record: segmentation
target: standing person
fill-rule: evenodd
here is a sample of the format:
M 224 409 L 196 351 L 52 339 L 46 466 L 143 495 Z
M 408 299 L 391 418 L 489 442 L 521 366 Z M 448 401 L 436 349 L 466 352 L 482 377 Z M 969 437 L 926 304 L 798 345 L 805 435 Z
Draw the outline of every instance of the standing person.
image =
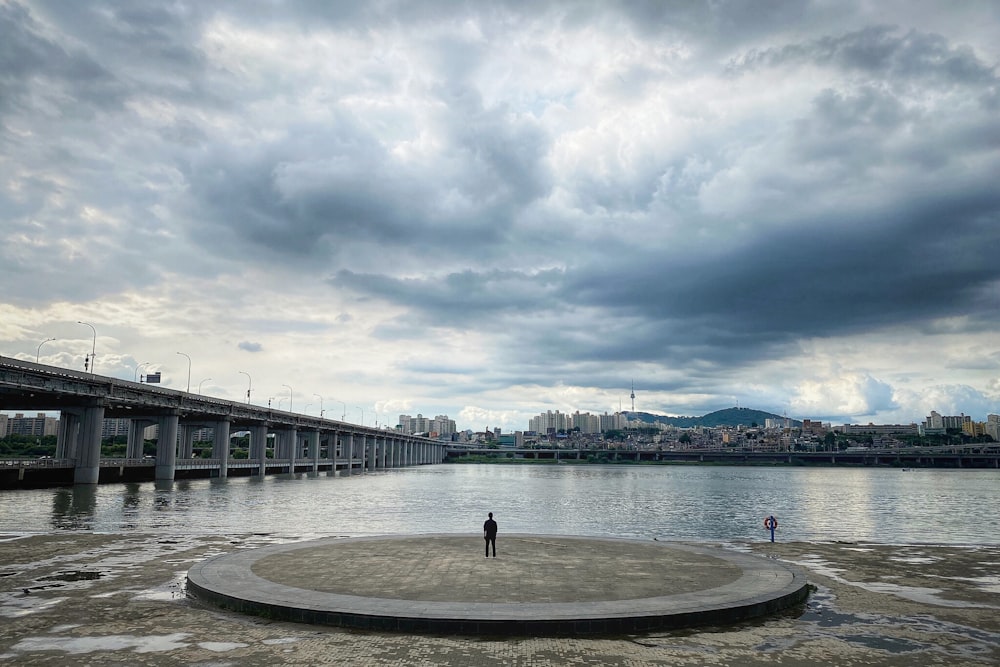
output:
M 490 554 L 490 547 L 492 544 L 493 556 L 495 559 L 496 555 L 496 538 L 498 526 L 497 525 L 493 518 L 493 513 L 490 512 L 483 528 L 484 532 L 484 538 L 486 542 L 486 553 L 484 557 L 489 558 Z

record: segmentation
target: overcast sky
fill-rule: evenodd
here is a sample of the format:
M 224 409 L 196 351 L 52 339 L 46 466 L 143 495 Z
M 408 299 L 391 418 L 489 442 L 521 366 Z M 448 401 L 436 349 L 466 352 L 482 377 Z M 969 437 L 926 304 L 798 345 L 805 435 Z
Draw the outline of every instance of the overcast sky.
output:
M 529 417 L 545 410 L 610 412 L 629 407 L 633 381 L 638 411 L 693 416 L 736 405 L 836 423 L 911 423 L 934 411 L 983 418 L 1000 410 L 1000 5 L 994 1 L 764 2 L 202 2 L 0 1 L 0 354 L 81 370 L 96 333 L 97 373 L 128 379 L 159 369 L 165 387 L 187 388 L 189 355 L 191 390 L 238 401 L 252 385 L 252 403 L 277 405 L 367 424 L 395 424 L 398 414 L 449 415 L 462 428 L 526 429 Z

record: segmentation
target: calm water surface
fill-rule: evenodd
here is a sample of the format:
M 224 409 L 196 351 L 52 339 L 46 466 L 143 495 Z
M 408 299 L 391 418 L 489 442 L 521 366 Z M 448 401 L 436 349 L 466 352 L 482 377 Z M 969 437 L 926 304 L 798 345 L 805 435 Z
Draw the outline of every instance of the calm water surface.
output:
M 0 531 L 21 533 L 67 531 L 200 533 L 224 534 L 254 532 L 301 536 L 478 532 L 488 510 L 494 512 L 502 531 L 691 540 L 738 541 L 766 539 L 762 518 L 771 513 L 779 519 L 778 540 L 836 540 L 893 543 L 1000 544 L 1000 470 L 900 470 L 857 468 L 784 468 L 558 465 L 435 465 L 337 478 L 323 474 L 89 486 L 56 489 L 0 491 Z

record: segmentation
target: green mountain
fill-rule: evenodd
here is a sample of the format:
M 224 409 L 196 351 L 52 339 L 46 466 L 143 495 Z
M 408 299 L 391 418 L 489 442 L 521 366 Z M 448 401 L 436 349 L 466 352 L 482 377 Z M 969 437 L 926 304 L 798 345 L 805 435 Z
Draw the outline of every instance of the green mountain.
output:
M 767 419 L 785 419 L 781 415 L 748 408 L 738 408 L 734 407 L 712 412 L 700 417 L 654 415 L 649 413 L 641 412 L 631 413 L 632 417 L 647 423 L 653 423 L 668 424 L 676 427 L 685 428 L 700 426 L 704 427 L 735 426 L 741 425 L 749 427 L 756 423 L 759 426 L 763 427 Z M 797 420 L 789 420 L 792 426 L 801 426 L 801 422 Z

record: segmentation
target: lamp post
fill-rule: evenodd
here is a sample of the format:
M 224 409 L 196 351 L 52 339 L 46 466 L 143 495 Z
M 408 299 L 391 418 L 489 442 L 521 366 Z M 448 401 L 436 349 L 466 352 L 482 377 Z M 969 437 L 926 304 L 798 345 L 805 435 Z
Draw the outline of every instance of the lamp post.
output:
M 313 395 L 319 398 L 320 404 L 320 418 L 323 418 L 324 414 L 323 403 L 323 399 L 321 395 L 313 393 L 315 394 Z
M 278 397 L 277 409 L 280 411 L 281 410 L 281 406 L 282 402 L 286 399 L 283 397 Z
M 38 346 L 36 350 L 36 363 L 40 362 L 39 361 L 40 355 L 40 350 L 43 345 L 48 342 L 56 340 L 56 338 L 47 338 L 41 342 Z
M 293 394 L 292 387 L 286 384 L 281 385 L 289 389 L 289 412 L 293 411 Z
M 202 385 L 205 381 L 209 381 L 213 378 L 205 378 L 199 382 L 198 389 L 198 394 L 201 394 L 202 389 Z
M 93 332 L 92 351 L 90 357 L 90 371 L 93 375 L 96 364 L 95 354 L 96 350 L 96 328 L 91 324 L 82 321 L 78 321 L 77 323 L 85 325 L 91 328 Z
M 355 406 L 360 410 L 361 414 L 361 420 L 360 424 L 363 426 L 365 425 L 364 416 L 364 409 L 359 406 Z
M 243 371 L 239 371 L 240 374 L 245 374 L 248 378 L 247 400 L 247 404 L 249 404 L 251 395 L 252 387 L 252 379 L 249 373 Z
M 337 401 L 342 403 L 342 408 L 343 408 L 341 421 L 343 422 L 346 421 L 346 403 L 342 401 Z
M 188 362 L 187 385 L 186 393 L 190 393 L 190 388 L 191 366 L 191 357 L 185 353 L 181 352 L 177 352 L 178 355 L 185 356 Z
M 137 365 L 134 374 L 134 381 L 139 381 L 139 370 L 143 367 L 150 364 L 152 362 L 144 362 L 142 363 Z

